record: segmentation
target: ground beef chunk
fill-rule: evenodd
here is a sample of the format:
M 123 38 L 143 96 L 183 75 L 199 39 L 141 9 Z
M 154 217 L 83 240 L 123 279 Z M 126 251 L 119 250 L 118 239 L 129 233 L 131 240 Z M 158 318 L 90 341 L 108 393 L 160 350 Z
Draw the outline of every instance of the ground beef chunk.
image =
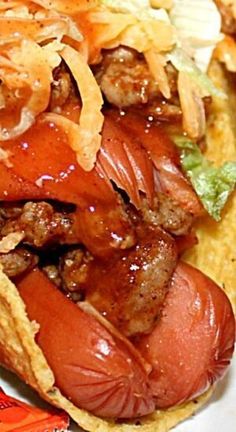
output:
M 70 96 L 73 91 L 73 87 L 71 77 L 69 73 L 67 71 L 64 65 L 63 65 L 56 68 L 53 73 L 53 79 L 51 92 L 50 105 L 49 107 L 50 111 L 55 111 L 57 112 L 60 108 L 60 107 L 64 105 Z
M 0 263 L 3 267 L 4 272 L 8 277 L 13 278 L 21 275 L 25 272 L 30 270 L 37 265 L 38 261 L 38 257 L 32 252 L 24 248 L 20 247 L 6 254 L 0 254 Z
M 89 271 L 89 264 L 93 259 L 91 255 L 86 251 L 82 251 L 84 250 L 78 248 L 71 251 L 66 252 L 60 259 L 59 270 L 60 276 L 62 280 L 62 286 L 65 291 L 72 293 L 76 291 L 78 292 L 80 285 L 86 281 L 88 276 L 87 272 Z
M 42 270 L 46 273 L 47 276 L 56 286 L 61 287 L 62 283 L 62 280 L 60 276 L 58 266 L 51 264 L 52 265 L 47 265 L 43 266 Z
M 69 213 L 61 211 L 57 211 L 52 205 L 46 202 L 27 202 L 20 210 L 16 212 L 15 218 L 8 214 L 9 220 L 8 218 L 1 230 L 1 235 L 4 236 L 12 232 L 24 232 L 25 236 L 23 242 L 38 248 L 59 243 L 64 243 L 71 244 L 80 242 L 74 230 L 74 223 L 75 217 L 74 213 Z M 14 215 L 14 211 L 12 208 L 12 212 Z
M 193 216 L 182 208 L 170 197 L 162 193 L 157 192 L 151 207 L 150 205 L 145 197 L 142 198 L 142 204 L 139 211 L 130 204 L 128 204 L 126 208 L 130 218 L 135 227 L 138 232 L 141 232 L 148 227 L 154 231 L 155 229 L 159 230 L 160 227 L 169 233 L 175 236 L 182 236 L 188 234 L 191 230 L 193 220 Z
M 21 215 L 22 211 L 22 206 L 23 205 L 9 202 L 2 202 L 0 206 L 0 215 L 3 220 L 11 219 L 15 219 Z
M 139 53 L 127 48 L 121 47 L 114 50 L 109 51 L 104 54 L 103 60 L 96 73 L 97 80 L 108 102 L 118 107 L 124 107 L 146 103 L 155 95 L 160 94 L 157 82 L 154 80 L 144 59 Z
M 105 54 L 102 62 L 99 66 L 99 70 L 96 74 L 96 77 L 103 92 L 107 100 L 112 104 L 119 107 L 126 107 L 131 105 L 135 105 L 147 102 L 150 96 L 158 92 L 158 86 L 152 77 L 146 63 L 143 58 L 138 58 L 138 54 L 131 50 L 122 47 Z
M 144 237 L 140 238 L 137 245 L 129 250 L 121 253 L 108 260 L 91 259 L 84 255 L 81 250 L 73 251 L 72 255 L 67 254 L 61 259 L 60 270 L 64 283 L 64 288 L 73 293 L 77 292 L 94 306 L 98 310 L 124 334 L 130 336 L 151 331 L 160 311 L 168 287 L 168 283 L 177 262 L 177 252 L 174 240 L 166 233 L 160 229 L 155 231 L 155 235 L 150 231 L 146 231 Z
M 145 197 L 142 201 L 142 206 L 140 210 L 142 215 L 143 220 L 149 225 L 156 227 L 163 227 L 166 231 L 170 233 L 178 236 L 187 234 L 190 230 L 193 222 L 193 216 L 189 213 L 183 209 L 171 198 L 159 192 L 154 200 L 153 206 L 151 209 Z
M 147 118 L 168 122 L 176 123 L 182 121 L 182 111 L 178 100 L 168 101 L 160 99 L 155 99 L 148 104 L 144 112 L 146 113 L 147 117 Z

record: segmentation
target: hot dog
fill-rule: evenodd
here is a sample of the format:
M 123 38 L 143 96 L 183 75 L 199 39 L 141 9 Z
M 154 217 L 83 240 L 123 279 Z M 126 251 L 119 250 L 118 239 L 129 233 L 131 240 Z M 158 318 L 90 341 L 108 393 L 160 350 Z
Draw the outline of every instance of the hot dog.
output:
M 167 296 L 162 319 L 150 335 L 142 337 L 137 344 L 138 349 L 149 362 L 154 366 L 150 376 L 151 386 L 157 405 L 164 408 L 180 403 L 197 396 L 208 389 L 214 382 L 224 374 L 226 366 L 229 362 L 234 348 L 235 322 L 231 305 L 224 293 L 216 284 L 196 269 L 183 262 L 178 264 L 172 279 L 172 284 Z
M 122 337 L 113 336 L 93 317 L 87 314 L 60 293 L 49 281 L 45 275 L 38 270 L 34 270 L 17 284 L 21 296 L 25 302 L 30 319 L 35 320 L 40 324 L 40 331 L 37 337 L 37 342 L 42 349 L 55 375 L 56 383 L 63 393 L 76 405 L 102 417 L 117 417 L 130 418 L 148 414 L 154 410 L 154 403 L 148 385 L 148 373 L 150 369 L 141 358 L 132 346 Z
M 212 387 L 226 372 L 233 354 L 235 338 L 235 318 L 229 299 L 219 286 L 200 271 L 181 261 L 182 253 L 196 244 L 195 223 L 207 225 L 207 212 L 219 220 L 223 206 L 234 186 L 232 162 L 218 171 L 204 158 L 206 123 L 214 109 L 210 99 L 216 96 L 225 99 L 198 67 L 198 55 L 176 49 L 176 30 L 170 21 L 180 12 L 173 10 L 168 17 L 168 7 L 165 3 L 158 18 L 150 5 L 137 13 L 136 7 L 125 10 L 119 5 L 92 2 L 88 7 L 76 1 L 71 8 L 62 1 L 32 1 L 26 8 L 25 27 L 17 14 L 24 1 L 16 0 L 17 6 L 2 7 L 0 14 L 5 40 L 1 40 L 0 71 L 1 87 L 0 152 L 0 262 L 11 283 L 0 271 L 0 362 L 11 368 L 34 387 L 45 399 L 66 410 L 85 429 L 125 428 L 128 421 L 135 427 L 136 418 L 145 427 L 146 421 L 155 424 L 159 416 L 172 416 L 166 409 L 176 407 L 177 418 L 179 405 L 198 397 Z M 18 24 L 20 36 L 18 41 L 12 33 L 13 24 Z M 210 0 L 206 3 L 215 17 L 220 16 Z M 225 245 L 225 237 L 220 234 L 221 243 Z M 3 289 L 9 284 L 9 292 Z
M 140 361 L 141 356 L 121 338 L 114 337 L 93 317 L 85 313 L 63 296 L 40 271 L 34 270 L 17 284 L 20 294 L 26 305 L 29 318 L 37 321 L 40 325 L 37 341 L 55 375 L 56 383 L 61 390 L 74 404 L 102 417 L 113 417 L 130 418 L 145 415 L 153 411 L 154 405 L 158 408 L 164 408 L 178 404 L 198 396 L 223 375 L 230 361 L 234 347 L 235 333 L 235 322 L 231 304 L 221 289 L 199 271 L 184 263 L 180 263 L 175 271 L 160 321 L 149 336 L 143 336 L 135 345 L 152 369 Z

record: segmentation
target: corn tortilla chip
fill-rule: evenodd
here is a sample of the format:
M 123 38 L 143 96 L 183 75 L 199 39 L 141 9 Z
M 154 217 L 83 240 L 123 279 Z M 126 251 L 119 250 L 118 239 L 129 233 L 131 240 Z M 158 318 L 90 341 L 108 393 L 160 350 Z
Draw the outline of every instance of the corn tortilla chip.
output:
M 186 256 L 187 261 L 197 267 L 214 280 L 224 288 L 236 310 L 236 251 L 235 247 L 236 241 L 236 232 L 235 228 L 236 214 L 236 193 L 233 193 L 228 202 L 224 210 L 222 219 L 220 223 L 215 222 L 212 218 L 206 217 L 198 223 L 197 232 L 199 240 L 199 244 L 190 251 Z M 236 124 L 235 119 L 236 93 L 232 83 L 228 78 L 223 69 L 215 60 L 211 66 L 210 75 L 216 86 L 222 89 L 228 96 L 228 100 L 216 99 L 213 101 L 212 112 L 209 118 L 207 136 L 208 148 L 207 146 L 206 156 L 217 164 L 221 164 L 225 161 L 236 161 Z

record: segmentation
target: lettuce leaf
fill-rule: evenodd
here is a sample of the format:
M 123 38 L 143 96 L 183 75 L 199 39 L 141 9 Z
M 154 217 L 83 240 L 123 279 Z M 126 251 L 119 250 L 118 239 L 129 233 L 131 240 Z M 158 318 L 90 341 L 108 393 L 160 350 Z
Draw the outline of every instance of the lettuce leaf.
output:
M 170 17 L 171 21 L 177 30 L 179 37 L 181 47 L 181 41 L 184 42 L 183 47 L 190 53 L 195 63 L 202 72 L 207 73 L 208 68 L 211 60 L 213 51 L 218 41 L 222 39 L 221 30 L 221 15 L 214 1 L 215 0 L 174 0 L 172 9 L 170 11 Z
M 180 48 L 174 48 L 171 52 L 166 55 L 167 60 L 169 60 L 177 70 L 188 73 L 193 79 L 202 91 L 204 96 L 209 95 L 218 97 L 222 99 L 227 99 L 226 94 L 221 90 L 215 87 L 211 79 L 205 73 L 200 70 L 194 62 L 184 50 Z
M 183 137 L 175 137 L 175 143 L 181 150 L 181 163 L 183 169 L 189 178 L 192 184 L 204 207 L 211 216 L 218 222 L 221 218 L 221 213 L 226 203 L 229 196 L 234 190 L 236 183 L 236 162 L 225 162 L 222 166 L 218 167 L 213 166 L 212 162 L 211 162 L 205 158 L 197 144 Z

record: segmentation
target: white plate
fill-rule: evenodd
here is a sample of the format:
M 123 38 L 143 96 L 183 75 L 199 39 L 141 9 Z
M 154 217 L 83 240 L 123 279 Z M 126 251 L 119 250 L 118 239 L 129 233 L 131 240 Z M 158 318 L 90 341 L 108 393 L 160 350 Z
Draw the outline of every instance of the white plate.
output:
M 236 432 L 236 357 L 235 355 L 231 369 L 224 379 L 218 385 L 213 398 L 200 412 L 177 427 L 173 432 Z M 46 404 L 40 400 L 36 394 L 12 374 L 0 368 L 0 386 L 9 394 L 22 400 L 41 407 L 46 407 Z M 77 427 L 72 425 L 70 431 L 77 432 L 82 431 Z

